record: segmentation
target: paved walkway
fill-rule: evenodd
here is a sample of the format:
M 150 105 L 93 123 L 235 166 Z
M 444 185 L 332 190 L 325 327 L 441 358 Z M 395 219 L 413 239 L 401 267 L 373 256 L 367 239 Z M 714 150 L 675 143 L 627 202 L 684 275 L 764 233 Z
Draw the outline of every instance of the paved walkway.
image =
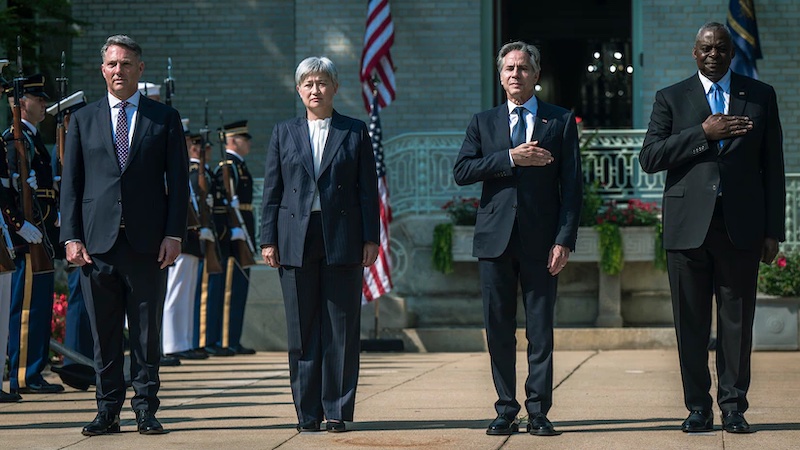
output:
M 800 448 L 800 353 L 755 353 L 748 419 L 758 432 L 748 435 L 732 435 L 719 430 L 719 420 L 715 432 L 689 435 L 677 430 L 686 413 L 682 403 L 676 351 L 672 350 L 633 350 L 629 351 L 558 351 L 555 356 L 555 405 L 548 415 L 563 435 L 555 437 L 534 437 L 522 432 L 509 437 L 486 436 L 485 428 L 493 416 L 494 393 L 486 353 L 439 353 L 363 354 L 355 421 L 344 434 L 312 433 L 298 434 L 294 428 L 296 420 L 289 387 L 286 357 L 284 353 L 268 353 L 230 358 L 218 358 L 162 369 L 162 407 L 158 415 L 170 433 L 163 436 L 140 436 L 135 430 L 132 411 L 123 411 L 123 434 L 86 438 L 79 432 L 95 415 L 94 392 L 68 391 L 57 395 L 27 395 L 21 404 L 0 404 L 0 449 L 140 449 L 159 448 L 225 449 L 496 449 L 785 449 Z M 524 361 L 524 354 L 518 354 L 518 362 Z

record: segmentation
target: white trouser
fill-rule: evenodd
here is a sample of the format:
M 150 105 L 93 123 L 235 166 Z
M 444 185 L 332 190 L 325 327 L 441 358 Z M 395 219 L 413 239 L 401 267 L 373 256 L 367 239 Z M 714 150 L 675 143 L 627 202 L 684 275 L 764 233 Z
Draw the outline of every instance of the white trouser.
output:
M 14 272 L 7 272 L 0 275 L 0 389 L 2 386 L 2 374 L 5 368 L 9 329 L 11 294 L 11 279 Z
M 199 257 L 182 253 L 177 258 L 174 265 L 169 267 L 167 290 L 163 314 L 163 353 L 169 354 L 193 349 L 193 337 L 194 309 L 199 263 Z

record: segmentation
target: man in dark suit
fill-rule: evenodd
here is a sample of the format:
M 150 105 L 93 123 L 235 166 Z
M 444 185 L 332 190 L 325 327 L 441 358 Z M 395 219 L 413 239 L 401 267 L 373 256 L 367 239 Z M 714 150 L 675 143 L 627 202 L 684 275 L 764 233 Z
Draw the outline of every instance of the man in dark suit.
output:
M 160 336 L 168 266 L 178 257 L 186 227 L 188 192 L 187 154 L 179 113 L 172 108 L 146 98 L 137 92 L 137 83 L 144 70 L 140 46 L 128 36 L 116 35 L 108 38 L 101 51 L 103 58 L 101 69 L 109 93 L 104 98 L 75 112 L 69 125 L 61 191 L 62 218 L 61 241 L 65 243 L 68 261 L 81 267 L 81 282 L 95 342 L 94 352 L 98 381 L 96 394 L 98 409 L 96 419 L 83 429 L 84 436 L 119 432 L 119 414 L 125 398 L 125 383 L 123 371 L 123 324 L 127 314 L 130 336 L 132 382 L 135 394 L 131 402 L 136 415 L 138 431 L 143 434 L 159 434 L 165 431 L 154 415 L 158 407 Z
M 496 60 L 501 83 L 507 95 L 507 103 L 475 115 L 470 123 L 454 168 L 455 182 L 460 185 L 483 182 L 482 192 L 475 229 L 473 255 L 479 258 L 485 323 L 493 377 L 498 397 L 495 407 L 498 415 L 486 430 L 489 435 L 508 435 L 518 430 L 517 415 L 521 408 L 515 397 L 515 387 L 517 283 L 522 286 L 522 301 L 525 308 L 529 374 L 525 384 L 526 396 L 525 407 L 529 415 L 528 432 L 535 435 L 557 435 L 546 415 L 552 405 L 552 374 L 553 324 L 558 274 L 567 263 L 570 251 L 574 250 L 582 201 L 582 179 L 576 121 L 573 113 L 562 108 L 537 100 L 533 92 L 540 73 L 539 51 L 533 46 L 520 41 L 504 45 Z
M 264 261 L 270 266 L 279 268 L 287 321 L 291 387 L 298 419 L 297 429 L 302 432 L 319 431 L 321 420 L 327 419 L 326 430 L 330 432 L 346 432 L 345 421 L 353 420 L 359 368 L 361 293 L 363 267 L 373 264 L 377 257 L 380 231 L 377 176 L 370 138 L 363 122 L 340 114 L 334 110 L 333 101 L 338 89 L 337 71 L 332 61 L 324 57 L 309 57 L 301 62 L 295 72 L 296 89 L 306 108 L 304 116 L 278 123 L 274 128 L 266 157 L 260 242 Z
M 707 346 L 711 326 L 712 296 L 716 298 L 718 312 L 716 361 L 718 377 L 717 401 L 722 412 L 723 427 L 727 432 L 742 433 L 751 432 L 743 414 L 748 407 L 746 396 L 750 381 L 750 356 L 759 260 L 770 264 L 778 250 L 778 242 L 785 239 L 785 194 L 782 137 L 775 92 L 772 87 L 728 70 L 735 51 L 729 32 L 721 23 L 707 23 L 697 33 L 693 53 L 699 72 L 686 80 L 657 92 L 648 130 L 640 155 L 641 166 L 648 173 L 667 171 L 663 198 L 664 246 L 666 250 L 685 402 L 690 414 L 681 427 L 686 432 L 713 430 L 712 398 Z

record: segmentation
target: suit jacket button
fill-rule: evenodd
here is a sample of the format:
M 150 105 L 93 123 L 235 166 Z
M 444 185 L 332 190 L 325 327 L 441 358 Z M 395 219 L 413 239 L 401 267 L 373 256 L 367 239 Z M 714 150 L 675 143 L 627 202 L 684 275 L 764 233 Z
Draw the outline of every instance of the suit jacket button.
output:
M 513 207 L 513 209 L 517 209 L 517 204 L 514 204 Z
M 290 214 L 290 217 L 293 218 L 294 218 L 294 214 Z
M 297 189 L 295 188 L 293 188 L 293 192 L 296 193 L 297 191 Z
M 342 189 L 342 185 L 340 184 L 341 185 L 337 185 L 337 189 L 340 190 Z
M 346 211 L 344 210 L 342 210 L 340 211 L 341 215 L 346 215 Z

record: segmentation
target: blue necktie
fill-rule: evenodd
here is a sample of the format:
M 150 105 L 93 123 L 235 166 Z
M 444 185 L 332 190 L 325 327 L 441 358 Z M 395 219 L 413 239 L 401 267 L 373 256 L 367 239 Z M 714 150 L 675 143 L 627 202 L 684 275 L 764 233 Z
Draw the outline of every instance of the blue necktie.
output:
M 711 97 L 710 101 L 710 105 L 713 115 L 718 113 L 723 114 L 725 113 L 725 103 L 724 99 L 723 90 L 717 83 L 713 83 L 710 91 Z M 720 148 L 724 145 L 725 141 L 721 139 L 718 144 Z
M 526 109 L 522 107 L 516 107 L 513 112 L 515 114 L 519 117 L 516 124 L 512 131 L 511 137 L 512 149 L 520 145 L 526 141 L 526 124 L 524 119 L 523 112 Z

